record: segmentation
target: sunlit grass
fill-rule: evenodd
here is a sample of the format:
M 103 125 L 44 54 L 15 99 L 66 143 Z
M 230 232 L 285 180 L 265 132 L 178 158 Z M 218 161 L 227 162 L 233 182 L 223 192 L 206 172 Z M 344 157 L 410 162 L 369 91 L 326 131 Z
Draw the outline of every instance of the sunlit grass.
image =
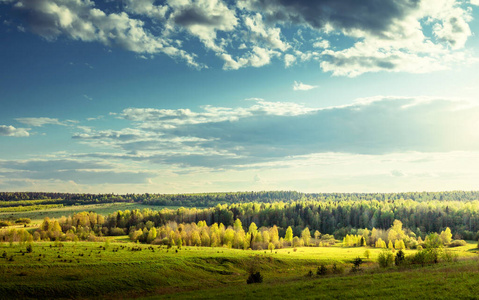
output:
M 275 295 L 280 298 L 289 297 L 296 298 L 295 293 L 302 290 L 304 298 L 316 298 L 319 292 L 324 299 L 327 295 L 361 298 L 366 295 L 393 297 L 391 290 L 396 287 L 395 280 L 417 292 L 428 284 L 434 286 L 450 282 L 459 285 L 458 289 L 475 290 L 470 285 L 472 279 L 457 281 L 461 273 L 476 278 L 479 267 L 477 260 L 469 258 L 477 256 L 475 242 L 470 242 L 465 246 L 449 249 L 459 254 L 460 262 L 420 267 L 379 269 L 375 261 L 382 249 L 359 247 L 305 247 L 258 251 L 221 248 L 198 247 L 166 248 L 166 246 L 146 245 L 128 242 L 126 237 L 114 237 L 107 242 L 45 242 L 33 243 L 33 253 L 25 253 L 27 245 L 0 243 L 0 257 L 5 251 L 5 258 L 0 258 L 0 298 L 45 297 L 83 297 L 106 295 L 113 298 L 119 295 L 126 297 L 171 294 L 172 298 L 222 298 L 247 297 L 250 293 L 262 299 Z M 321 277 L 315 275 L 311 278 L 306 276 L 309 270 L 314 271 L 324 263 L 330 271 L 333 263 L 344 266 L 344 274 Z M 260 270 L 264 277 L 264 283 L 250 286 L 245 283 L 248 274 L 251 269 Z M 359 275 L 349 273 L 352 260 L 358 256 L 366 260 Z M 367 287 L 375 287 L 382 293 L 369 291 Z M 413 254 L 416 250 L 406 250 L 407 255 Z M 370 259 L 365 259 L 366 249 L 370 254 Z M 425 278 L 421 277 L 423 272 L 428 272 Z

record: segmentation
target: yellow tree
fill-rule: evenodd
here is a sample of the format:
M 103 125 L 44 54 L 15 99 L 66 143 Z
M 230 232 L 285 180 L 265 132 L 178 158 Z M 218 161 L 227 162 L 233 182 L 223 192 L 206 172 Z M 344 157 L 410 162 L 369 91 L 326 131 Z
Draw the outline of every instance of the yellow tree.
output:
M 236 231 L 243 230 L 242 224 L 241 220 L 237 218 L 234 223 L 234 230 Z
M 286 242 L 290 242 L 290 244 L 293 240 L 293 232 L 291 226 L 289 226 L 286 231 L 284 239 Z
M 303 240 L 305 245 L 308 246 L 310 242 L 311 236 L 310 231 L 308 227 L 307 227 L 302 231 L 301 236 Z
M 451 231 L 449 227 L 448 226 L 445 230 L 440 233 L 440 238 L 443 244 L 448 244 L 450 243 L 452 239 L 452 235 Z

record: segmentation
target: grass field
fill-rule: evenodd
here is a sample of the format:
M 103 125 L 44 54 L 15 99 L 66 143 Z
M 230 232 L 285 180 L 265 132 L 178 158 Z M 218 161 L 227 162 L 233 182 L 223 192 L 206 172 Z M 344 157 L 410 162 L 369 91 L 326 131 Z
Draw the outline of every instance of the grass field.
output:
M 154 210 L 160 210 L 166 208 L 175 209 L 180 208 L 175 206 L 162 206 L 144 205 L 136 203 L 124 203 L 118 202 L 116 203 L 94 204 L 90 205 L 74 206 L 68 206 L 60 208 L 48 209 L 35 211 L 15 212 L 0 212 L 0 220 L 15 220 L 19 218 L 30 218 L 32 221 L 31 226 L 39 225 L 45 217 L 54 218 L 58 218 L 80 212 L 85 211 L 92 211 L 103 215 L 107 215 L 116 211 L 121 210 L 145 209 L 148 208 Z
M 122 236 L 107 243 L 79 242 L 58 243 L 48 242 L 33 243 L 33 253 L 24 253 L 27 246 L 16 244 L 0 244 L 0 298 L 88 298 L 95 297 L 118 298 L 143 297 L 150 299 L 161 297 L 170 298 L 191 298 L 212 299 L 247 298 L 251 296 L 255 298 L 339 298 L 352 297 L 356 298 L 379 297 L 393 298 L 397 289 L 402 289 L 404 299 L 417 295 L 425 296 L 421 289 L 431 289 L 431 296 L 463 295 L 467 298 L 476 297 L 479 287 L 473 283 L 479 280 L 479 264 L 476 258 L 476 245 L 472 242 L 465 246 L 452 249 L 463 259 L 456 263 L 441 263 L 423 268 L 419 267 L 400 270 L 394 267 L 387 270 L 378 268 L 375 261 L 380 249 L 368 248 L 371 254 L 370 260 L 365 259 L 364 270 L 358 274 L 349 274 L 352 260 L 358 256 L 364 257 L 365 248 L 317 247 L 264 251 L 241 250 L 221 248 L 183 247 L 179 249 L 129 243 Z M 311 278 L 306 276 L 309 270 L 315 271 L 322 262 L 330 268 L 332 263 L 341 264 L 346 272 L 340 275 L 329 275 L 319 278 L 315 275 Z M 265 277 L 262 284 L 247 285 L 245 281 L 251 268 L 257 269 Z M 445 284 L 453 286 L 445 292 Z M 409 249 L 408 254 L 415 252 Z

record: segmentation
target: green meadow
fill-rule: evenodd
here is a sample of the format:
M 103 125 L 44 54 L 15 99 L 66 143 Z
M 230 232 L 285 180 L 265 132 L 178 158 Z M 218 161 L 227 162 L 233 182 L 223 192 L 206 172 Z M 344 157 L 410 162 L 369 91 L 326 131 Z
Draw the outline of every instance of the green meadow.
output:
M 165 246 L 149 245 L 127 242 L 127 238 L 121 237 L 103 242 L 34 242 L 31 254 L 26 251 L 27 244 L 3 243 L 0 247 L 0 299 L 35 298 L 132 298 L 143 297 L 147 299 L 164 298 L 204 299 L 219 298 L 316 298 L 362 298 L 375 297 L 408 299 L 417 297 L 436 298 L 475 298 L 479 291 L 476 283 L 479 278 L 479 264 L 476 244 L 471 242 L 464 246 L 449 249 L 459 255 L 456 262 L 442 262 L 424 267 L 416 266 L 405 268 L 390 267 L 385 269 L 379 268 L 376 262 L 380 249 L 360 247 L 304 247 L 262 251 L 201 247 L 173 247 L 169 249 Z M 252 270 L 262 272 L 264 283 L 246 284 L 247 276 Z M 359 272 L 350 272 L 353 259 L 360 256 L 364 261 Z M 327 275 L 316 275 L 316 270 L 322 263 L 330 270 Z M 339 272 L 335 275 L 331 271 L 333 263 L 337 265 Z M 406 255 L 412 255 L 416 250 L 406 250 Z M 369 260 L 365 256 L 365 249 L 370 251 Z M 312 276 L 307 274 L 312 270 Z

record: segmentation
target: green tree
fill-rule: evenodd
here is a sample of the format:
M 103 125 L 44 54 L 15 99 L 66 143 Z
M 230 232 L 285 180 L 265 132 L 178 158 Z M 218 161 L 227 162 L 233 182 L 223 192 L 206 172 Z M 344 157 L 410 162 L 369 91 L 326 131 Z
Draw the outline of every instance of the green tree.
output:
M 147 239 L 147 243 L 151 243 L 152 241 L 156 239 L 157 235 L 157 231 L 155 227 L 151 227 L 151 228 L 148 233 Z
M 249 227 L 248 233 L 255 235 L 257 232 L 257 225 L 253 222 L 252 222 Z
M 442 242 L 438 234 L 436 233 L 430 233 L 426 238 L 425 242 L 426 248 L 430 248 L 434 249 L 439 248 L 442 246 Z
M 243 229 L 241 220 L 238 218 L 237 218 L 234 223 L 234 229 L 235 231 L 239 231 Z
M 285 235 L 284 240 L 291 243 L 293 240 L 293 232 L 291 226 L 289 226 L 286 231 Z

